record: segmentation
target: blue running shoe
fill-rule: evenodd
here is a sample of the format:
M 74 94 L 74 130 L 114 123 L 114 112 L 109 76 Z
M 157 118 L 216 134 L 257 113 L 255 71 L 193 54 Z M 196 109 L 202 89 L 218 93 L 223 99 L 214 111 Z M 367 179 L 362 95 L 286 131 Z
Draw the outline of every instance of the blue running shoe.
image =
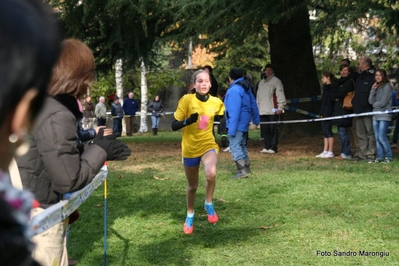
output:
M 214 208 L 213 204 L 207 205 L 209 204 L 204 204 L 204 207 L 207 212 L 208 217 L 208 221 L 213 224 L 217 222 L 218 221 L 218 217 L 214 209 Z
M 194 220 L 194 217 L 186 217 L 186 220 L 184 224 L 184 233 L 187 234 L 191 234 L 193 232 L 194 228 L 193 224 Z

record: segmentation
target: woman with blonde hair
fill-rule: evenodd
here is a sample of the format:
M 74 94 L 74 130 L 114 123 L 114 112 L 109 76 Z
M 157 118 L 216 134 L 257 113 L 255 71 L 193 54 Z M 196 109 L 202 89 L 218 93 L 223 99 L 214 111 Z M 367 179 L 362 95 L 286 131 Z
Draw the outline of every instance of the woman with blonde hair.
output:
M 32 132 L 28 137 L 30 149 L 26 155 L 18 159 L 17 163 L 20 171 L 23 187 L 33 192 L 41 206 L 32 210 L 33 216 L 62 200 L 66 194 L 81 189 L 91 182 L 106 160 L 125 160 L 130 154 L 130 149 L 124 144 L 114 138 L 104 138 L 103 129 L 100 129 L 99 134 L 93 139 L 93 144 L 83 150 L 79 145 L 77 127 L 82 117 L 82 107 L 79 98 L 85 94 L 95 78 L 95 63 L 93 55 L 88 47 L 79 40 L 69 39 L 62 42 L 61 55 L 54 68 L 49 85 L 48 94 L 42 111 Z M 33 255 L 42 265 L 68 265 L 66 246 L 65 229 L 68 222 L 62 222 L 55 225 L 44 233 L 37 235 L 32 239 L 35 244 L 35 249 Z

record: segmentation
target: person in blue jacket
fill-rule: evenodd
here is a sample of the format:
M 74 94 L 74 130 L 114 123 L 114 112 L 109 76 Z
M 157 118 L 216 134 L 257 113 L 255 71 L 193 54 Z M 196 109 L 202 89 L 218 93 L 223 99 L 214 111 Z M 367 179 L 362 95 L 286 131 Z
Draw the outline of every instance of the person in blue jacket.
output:
M 236 174 L 231 178 L 233 179 L 246 178 L 250 172 L 250 162 L 246 145 L 249 126 L 251 119 L 253 124 L 258 125 L 260 122 L 260 117 L 256 101 L 251 91 L 249 83 L 244 77 L 244 70 L 240 68 L 232 68 L 229 73 L 229 79 L 230 85 L 227 91 L 224 102 L 226 109 L 226 127 L 228 128 L 228 132 L 230 143 L 230 149 L 233 159 L 236 164 L 237 170 Z
M 123 110 L 125 114 L 126 134 L 128 136 L 132 136 L 132 134 L 135 130 L 135 115 L 139 108 L 139 106 L 138 102 L 134 98 L 134 93 L 129 91 L 128 96 L 128 97 L 124 99 L 123 104 Z

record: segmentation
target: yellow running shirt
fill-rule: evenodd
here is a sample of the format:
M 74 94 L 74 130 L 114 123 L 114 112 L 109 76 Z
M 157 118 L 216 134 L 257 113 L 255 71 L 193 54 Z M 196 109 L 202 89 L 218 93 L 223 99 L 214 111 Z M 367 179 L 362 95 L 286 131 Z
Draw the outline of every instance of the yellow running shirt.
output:
M 223 115 L 225 108 L 223 103 L 219 98 L 209 95 L 209 98 L 205 103 L 197 99 L 196 94 L 186 94 L 179 100 L 177 108 L 174 114 L 174 118 L 179 121 L 183 121 L 184 119 L 189 118 L 191 114 L 195 113 L 199 114 L 197 122 L 182 128 L 182 156 L 186 158 L 194 158 L 201 157 L 206 152 L 212 149 L 219 151 L 219 146 L 215 141 L 215 137 L 213 136 L 212 129 L 215 115 Z

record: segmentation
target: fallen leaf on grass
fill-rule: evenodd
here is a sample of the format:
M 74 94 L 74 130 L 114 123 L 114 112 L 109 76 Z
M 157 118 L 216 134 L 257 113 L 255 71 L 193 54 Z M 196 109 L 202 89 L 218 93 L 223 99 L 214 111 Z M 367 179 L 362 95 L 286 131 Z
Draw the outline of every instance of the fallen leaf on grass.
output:
M 268 229 L 274 228 L 278 226 L 278 224 L 274 224 L 276 225 L 268 226 L 261 226 L 260 228 L 265 230 Z
M 388 172 L 389 171 L 389 167 L 385 167 L 385 171 Z
M 97 208 L 102 206 L 100 205 L 102 204 L 96 204 L 95 207 L 97 207 Z
M 227 202 L 227 201 L 221 198 L 217 198 L 216 201 L 221 202 Z
M 125 177 L 123 175 L 119 175 L 118 179 L 123 179 Z
M 156 176 L 153 176 L 154 179 L 159 180 L 169 180 L 169 178 L 160 178 Z
M 379 213 L 375 215 L 378 217 L 389 216 L 390 214 L 391 213 L 383 214 L 379 214 Z

